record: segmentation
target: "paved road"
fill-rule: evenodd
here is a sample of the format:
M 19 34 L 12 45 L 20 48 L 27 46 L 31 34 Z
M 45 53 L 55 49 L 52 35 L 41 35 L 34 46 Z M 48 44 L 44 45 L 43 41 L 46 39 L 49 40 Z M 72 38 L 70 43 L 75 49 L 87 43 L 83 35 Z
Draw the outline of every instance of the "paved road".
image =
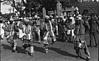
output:
M 28 55 L 23 53 L 24 51 L 20 48 L 22 44 L 22 42 L 18 42 L 18 47 L 19 45 L 18 49 L 19 53 L 13 53 L 11 52 L 11 48 L 8 46 L 11 46 L 7 43 L 5 42 L 7 41 L 2 41 L 1 52 L 1 61 L 86 61 L 83 59 L 77 58 L 75 52 L 73 48 L 73 45 L 69 43 L 63 42 L 57 42 L 52 46 L 50 46 L 49 51 L 49 53 L 47 54 L 45 54 L 43 48 L 42 49 L 42 45 L 38 44 L 35 44 L 35 52 L 33 57 L 32 55 L 32 57 Z M 94 48 L 90 48 L 89 46 L 89 50 L 91 54 L 91 60 L 89 61 L 98 61 L 98 48 L 92 47 Z M 87 43 L 90 43 L 88 41 L 89 37 L 87 35 L 86 37 Z M 97 34 L 96 33 L 97 39 L 98 41 L 99 39 L 99 35 Z M 82 52 L 82 56 L 85 57 L 84 53 L 83 55 L 83 50 Z

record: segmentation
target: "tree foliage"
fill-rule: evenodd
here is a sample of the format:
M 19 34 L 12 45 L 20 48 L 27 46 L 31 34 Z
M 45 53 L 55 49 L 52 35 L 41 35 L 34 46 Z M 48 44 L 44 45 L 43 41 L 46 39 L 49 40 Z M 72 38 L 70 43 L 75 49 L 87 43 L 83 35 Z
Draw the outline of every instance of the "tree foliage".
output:
M 26 4 L 23 0 L 24 5 L 28 8 L 32 8 L 40 6 L 40 7 L 44 7 L 48 10 L 54 10 L 56 7 L 56 0 L 27 0 L 27 2 Z

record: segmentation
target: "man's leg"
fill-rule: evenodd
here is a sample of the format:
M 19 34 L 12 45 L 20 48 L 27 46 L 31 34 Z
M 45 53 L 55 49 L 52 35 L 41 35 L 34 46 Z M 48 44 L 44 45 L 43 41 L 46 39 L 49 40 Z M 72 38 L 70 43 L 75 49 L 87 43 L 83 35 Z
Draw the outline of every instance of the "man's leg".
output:
M 40 30 L 39 28 L 38 33 L 38 42 L 41 42 Z
M 60 35 L 58 33 L 58 25 L 56 25 L 56 35 Z
M 93 46 L 97 47 L 97 42 L 96 38 L 95 33 L 93 33 L 94 41 L 95 45 Z
M 48 43 L 45 43 L 43 47 L 44 47 L 45 51 L 45 53 L 48 53 Z
M 45 53 L 48 53 L 48 44 L 49 46 L 48 40 L 49 32 L 47 32 L 44 38 L 44 43 L 43 41 L 44 45 L 45 46 L 43 46 L 45 50 Z
M 89 32 L 89 34 L 90 40 L 88 41 L 90 41 L 88 46 L 91 47 L 92 47 L 92 43 L 93 37 L 92 32 Z
M 56 38 L 54 33 L 55 32 L 51 31 L 51 36 L 53 37 L 52 44 L 56 42 Z
M 34 52 L 34 46 L 32 45 L 30 45 L 30 55 L 32 56 Z
M 89 60 L 91 58 L 90 55 L 89 50 L 85 41 L 85 46 L 84 51 L 87 56 L 87 60 Z
M 76 50 L 77 57 L 81 57 L 81 52 L 79 48 L 75 47 L 75 52 Z
M 71 37 L 71 41 L 74 42 L 74 38 L 76 37 L 74 33 L 74 29 L 72 29 L 71 32 L 72 36 Z
M 71 30 L 67 30 L 67 34 L 68 42 L 71 42 L 71 36 L 70 33 L 71 35 Z
M 12 47 L 12 52 L 15 52 L 17 47 L 17 43 L 16 40 L 13 40 Z
M 22 46 L 25 51 L 26 49 L 28 46 L 29 45 L 25 42 L 28 40 L 23 39 L 23 45 Z

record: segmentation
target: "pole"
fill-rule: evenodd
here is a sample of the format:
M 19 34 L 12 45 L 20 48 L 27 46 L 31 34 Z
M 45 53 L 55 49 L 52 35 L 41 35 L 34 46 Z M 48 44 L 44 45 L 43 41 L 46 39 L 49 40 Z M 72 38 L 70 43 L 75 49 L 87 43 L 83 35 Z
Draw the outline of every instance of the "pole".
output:
M 42 8 L 43 14 L 43 19 L 44 19 L 46 15 L 46 11 L 45 7 Z
M 15 1 L 13 0 L 13 5 L 14 5 L 13 9 L 13 13 L 14 13 Z
M 0 2 L 0 14 L 1 12 L 1 0 Z

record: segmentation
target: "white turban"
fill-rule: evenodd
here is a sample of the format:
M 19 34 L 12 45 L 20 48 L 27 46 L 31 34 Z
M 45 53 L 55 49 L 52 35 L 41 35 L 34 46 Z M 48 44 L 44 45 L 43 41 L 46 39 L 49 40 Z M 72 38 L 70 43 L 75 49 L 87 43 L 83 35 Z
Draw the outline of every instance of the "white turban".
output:
M 79 14 L 77 17 L 78 19 L 82 19 L 82 15 Z
M 24 21 L 28 22 L 30 20 L 28 18 L 24 18 Z
M 49 19 L 49 16 L 46 15 L 45 18 L 48 19 Z

